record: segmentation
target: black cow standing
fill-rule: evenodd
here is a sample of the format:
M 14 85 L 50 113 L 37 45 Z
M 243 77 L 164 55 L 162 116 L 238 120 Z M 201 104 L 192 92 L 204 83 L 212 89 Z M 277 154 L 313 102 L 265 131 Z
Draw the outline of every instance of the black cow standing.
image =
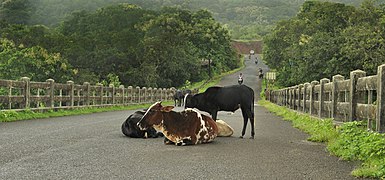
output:
M 157 132 L 154 128 L 149 128 L 146 130 L 140 130 L 140 129 L 137 125 L 137 124 L 144 115 L 146 113 L 143 111 L 136 111 L 136 112 L 130 115 L 123 123 L 121 127 L 122 133 L 127 136 L 129 137 L 136 138 L 152 138 L 163 137 L 163 135 L 161 132 Z
M 217 115 L 218 111 L 229 111 L 234 112 L 241 107 L 244 123 L 242 133 L 240 137 L 242 138 L 245 134 L 248 119 L 250 119 L 251 127 L 251 138 L 254 138 L 255 133 L 254 130 L 254 91 L 249 87 L 245 85 L 231 85 L 233 86 L 217 87 L 209 87 L 205 92 L 194 95 L 186 95 L 185 100 L 185 108 L 196 108 L 202 111 L 207 112 L 211 114 L 213 119 L 217 121 Z

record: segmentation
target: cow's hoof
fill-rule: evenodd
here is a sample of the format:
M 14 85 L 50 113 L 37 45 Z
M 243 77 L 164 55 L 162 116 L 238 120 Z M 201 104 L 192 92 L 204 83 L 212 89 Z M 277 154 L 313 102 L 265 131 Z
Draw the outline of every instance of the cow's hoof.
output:
M 243 136 L 238 137 L 241 138 L 243 138 Z
M 164 140 L 164 144 L 168 145 L 175 144 L 175 143 L 166 138 Z
M 250 139 L 254 139 L 254 136 L 251 136 Z

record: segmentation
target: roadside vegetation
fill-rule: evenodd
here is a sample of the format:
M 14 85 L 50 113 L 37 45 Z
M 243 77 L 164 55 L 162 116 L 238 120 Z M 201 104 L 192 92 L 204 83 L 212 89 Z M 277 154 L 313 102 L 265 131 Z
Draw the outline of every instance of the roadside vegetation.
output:
M 327 149 L 331 154 L 348 161 L 358 161 L 362 162 L 361 166 L 353 170 L 351 174 L 357 177 L 365 177 L 385 179 L 385 135 L 367 130 L 366 123 L 361 121 L 348 122 L 341 125 L 334 125 L 332 119 L 319 119 L 306 114 L 302 114 L 281 106 L 276 105 L 265 100 L 262 100 L 258 102 L 270 111 L 283 118 L 284 120 L 292 122 L 293 127 L 297 128 L 309 134 L 309 141 L 326 143 Z

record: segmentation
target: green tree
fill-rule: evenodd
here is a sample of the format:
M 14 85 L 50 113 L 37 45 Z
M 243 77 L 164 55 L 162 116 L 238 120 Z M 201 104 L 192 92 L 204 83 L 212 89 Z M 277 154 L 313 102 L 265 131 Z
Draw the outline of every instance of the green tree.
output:
M 0 20 L 4 20 L 10 23 L 15 24 L 28 24 L 29 21 L 31 16 L 32 10 L 29 0 L 1 0 L 0 3 Z
M 341 70 L 347 68 L 346 64 L 340 62 L 344 58 L 341 52 L 345 39 L 342 33 L 346 29 L 356 23 L 356 9 L 352 6 L 348 6 L 338 3 L 307 1 L 303 5 L 300 11 L 296 17 L 278 24 L 271 34 L 265 39 L 265 45 L 264 54 L 269 66 L 278 71 L 278 82 L 282 85 L 287 86 L 317 80 L 337 74 L 343 74 L 347 71 L 351 71 L 351 69 L 342 72 Z
M 73 72 L 70 66 L 66 60 L 62 58 L 59 54 L 51 54 L 47 52 L 44 48 L 37 46 L 26 48 L 21 45 L 17 47 L 13 42 L 6 39 L 0 39 L 0 72 L 1 70 L 0 79 L 12 79 L 16 80 L 22 77 L 28 77 L 35 81 L 44 81 L 50 78 L 54 79 L 58 82 L 65 82 L 71 79 Z

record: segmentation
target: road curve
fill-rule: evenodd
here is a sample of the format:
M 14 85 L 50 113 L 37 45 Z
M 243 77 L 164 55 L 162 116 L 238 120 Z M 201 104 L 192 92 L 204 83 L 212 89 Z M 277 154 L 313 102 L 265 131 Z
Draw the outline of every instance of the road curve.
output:
M 292 127 L 289 122 L 284 121 L 270 113 L 263 107 L 255 105 L 256 133 L 254 140 L 250 139 L 250 129 L 249 125 L 244 139 L 237 138 L 241 133 L 242 119 L 240 109 L 234 113 L 220 112 L 217 117 L 224 120 L 235 129 L 235 134 L 231 137 L 218 137 L 213 143 L 183 147 L 163 144 L 163 139 L 135 139 L 125 137 L 121 132 L 120 127 L 122 123 L 133 111 L 121 111 L 23 121 L 7 123 L 0 123 L 0 179 L 163 179 L 324 179 L 355 179 L 349 174 L 357 164 L 340 160 L 326 152 L 325 145 L 306 141 L 307 135 Z M 262 67 L 266 72 L 267 68 L 263 63 L 254 64 L 254 55 L 250 60 L 246 60 L 246 68 L 242 70 L 245 78 L 244 83 L 254 89 L 257 99 L 261 88 L 260 80 L 256 76 L 258 67 Z M 219 85 L 237 84 L 237 73 L 224 78 Z

